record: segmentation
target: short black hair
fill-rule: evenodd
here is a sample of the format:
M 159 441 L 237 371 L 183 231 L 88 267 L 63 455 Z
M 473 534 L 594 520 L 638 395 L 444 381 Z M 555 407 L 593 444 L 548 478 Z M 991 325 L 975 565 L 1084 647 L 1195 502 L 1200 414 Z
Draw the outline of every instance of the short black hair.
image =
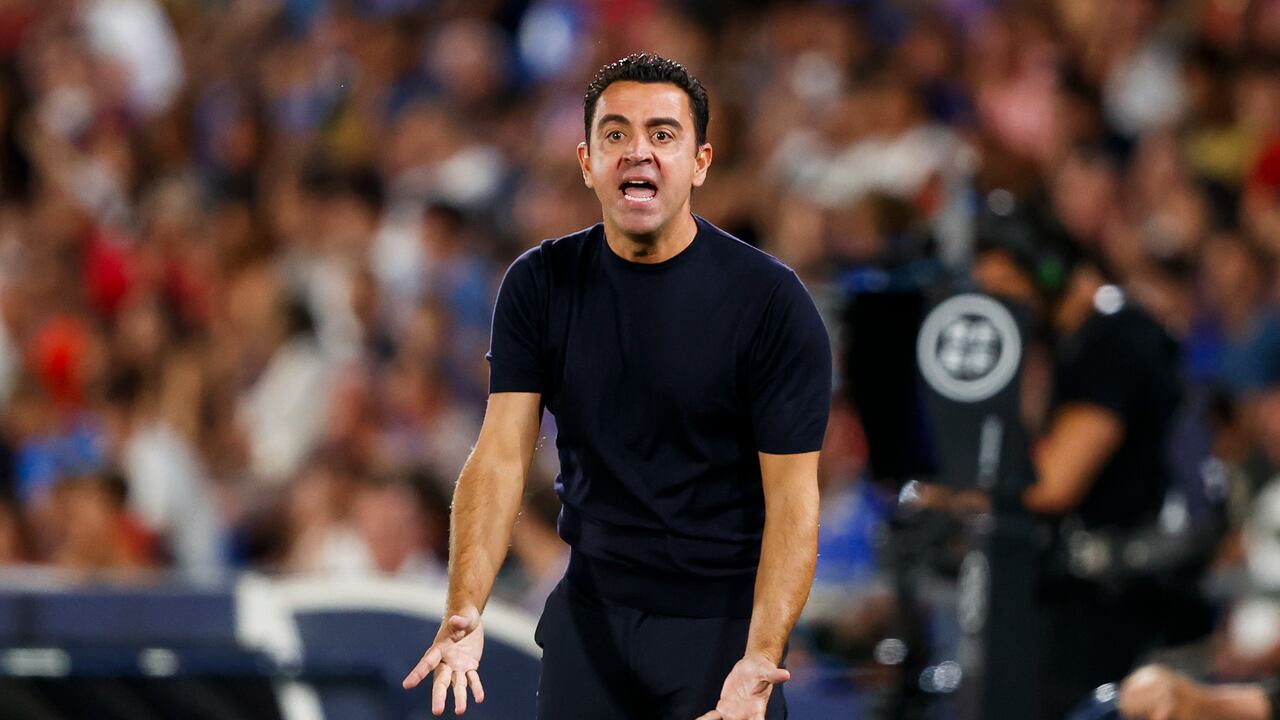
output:
M 584 99 L 584 120 L 585 136 L 589 142 L 597 101 L 607 87 L 615 82 L 626 81 L 645 83 L 670 83 L 682 89 L 688 96 L 695 124 L 696 139 L 699 147 L 706 142 L 709 119 L 709 99 L 704 87 L 682 64 L 650 53 L 634 53 L 600 68 L 588 86 Z
M 991 252 L 1004 253 L 1029 279 L 1045 301 L 1053 303 L 1062 296 L 1071 275 L 1083 262 L 1089 259 L 1079 246 L 1073 242 L 1059 222 L 1042 202 L 1015 200 L 1007 190 L 997 189 L 988 199 L 986 208 L 980 211 L 975 227 L 975 257 Z M 992 199 L 1002 192 L 1009 206 L 997 207 L 1001 201 Z M 1088 263 L 1105 272 L 1106 265 L 1100 261 Z

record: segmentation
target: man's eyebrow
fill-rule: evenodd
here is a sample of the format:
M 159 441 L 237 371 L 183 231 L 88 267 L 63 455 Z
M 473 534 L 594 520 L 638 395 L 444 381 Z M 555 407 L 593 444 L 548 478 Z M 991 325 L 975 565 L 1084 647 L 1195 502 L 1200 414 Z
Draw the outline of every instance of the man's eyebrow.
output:
M 649 128 L 661 126 L 669 126 L 679 130 L 683 130 L 683 126 L 677 119 L 669 117 L 658 117 L 649 119 L 645 122 L 645 126 Z M 601 116 L 598 122 L 598 126 L 602 127 L 610 123 L 618 123 L 624 125 L 631 125 L 630 120 L 621 114 L 612 113 Z
M 617 123 L 625 125 L 630 125 L 630 121 L 623 115 L 615 113 L 612 113 L 601 116 L 598 122 L 597 126 L 603 126 L 609 123 Z
M 670 126 L 678 130 L 682 130 L 684 128 L 677 119 L 668 117 L 660 117 L 650 119 L 644 124 L 650 128 L 661 126 Z

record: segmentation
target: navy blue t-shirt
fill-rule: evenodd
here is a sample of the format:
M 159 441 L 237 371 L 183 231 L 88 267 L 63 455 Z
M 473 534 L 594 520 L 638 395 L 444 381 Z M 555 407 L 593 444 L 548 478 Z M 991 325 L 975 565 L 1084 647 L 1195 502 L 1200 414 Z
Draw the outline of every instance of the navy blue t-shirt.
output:
M 562 502 L 559 533 L 573 548 L 568 579 L 601 601 L 658 613 L 691 616 L 749 616 L 765 517 L 758 452 L 781 454 L 817 451 L 822 445 L 830 403 L 831 355 L 827 334 L 812 300 L 796 275 L 781 262 L 696 217 L 698 231 L 690 246 L 665 262 L 649 264 L 627 261 L 608 248 L 601 225 L 533 247 L 513 263 L 503 281 L 496 304 L 490 351 L 490 392 L 537 392 L 556 419 L 561 470 L 555 486 Z

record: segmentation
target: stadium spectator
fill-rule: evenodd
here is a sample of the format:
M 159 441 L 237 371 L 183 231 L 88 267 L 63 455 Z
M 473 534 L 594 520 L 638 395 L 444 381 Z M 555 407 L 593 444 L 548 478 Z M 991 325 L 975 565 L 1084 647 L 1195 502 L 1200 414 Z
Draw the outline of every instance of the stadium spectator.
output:
M 80 577 L 94 577 L 102 575 L 104 571 L 133 571 L 152 565 L 157 559 L 155 538 L 126 510 L 125 499 L 127 490 L 123 478 L 116 474 L 103 475 L 89 474 L 68 477 L 59 481 L 54 493 L 57 533 L 58 538 L 51 554 L 54 564 Z M 118 573 L 115 577 L 129 577 Z
M 527 493 L 520 519 L 513 528 L 512 551 L 520 564 L 525 588 L 520 598 L 520 606 L 533 614 L 539 614 L 545 606 L 548 597 L 564 575 L 569 560 L 568 547 L 557 534 L 556 524 L 560 508 L 558 499 L 545 479 L 535 477 L 531 491 Z

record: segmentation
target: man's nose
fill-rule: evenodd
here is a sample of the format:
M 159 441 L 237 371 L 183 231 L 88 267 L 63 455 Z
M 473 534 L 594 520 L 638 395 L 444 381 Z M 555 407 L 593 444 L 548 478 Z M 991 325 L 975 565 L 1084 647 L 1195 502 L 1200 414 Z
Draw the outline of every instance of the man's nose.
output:
M 652 149 L 645 137 L 639 136 L 631 141 L 626 148 L 623 156 L 623 160 L 631 164 L 636 164 L 650 161 L 652 158 Z

